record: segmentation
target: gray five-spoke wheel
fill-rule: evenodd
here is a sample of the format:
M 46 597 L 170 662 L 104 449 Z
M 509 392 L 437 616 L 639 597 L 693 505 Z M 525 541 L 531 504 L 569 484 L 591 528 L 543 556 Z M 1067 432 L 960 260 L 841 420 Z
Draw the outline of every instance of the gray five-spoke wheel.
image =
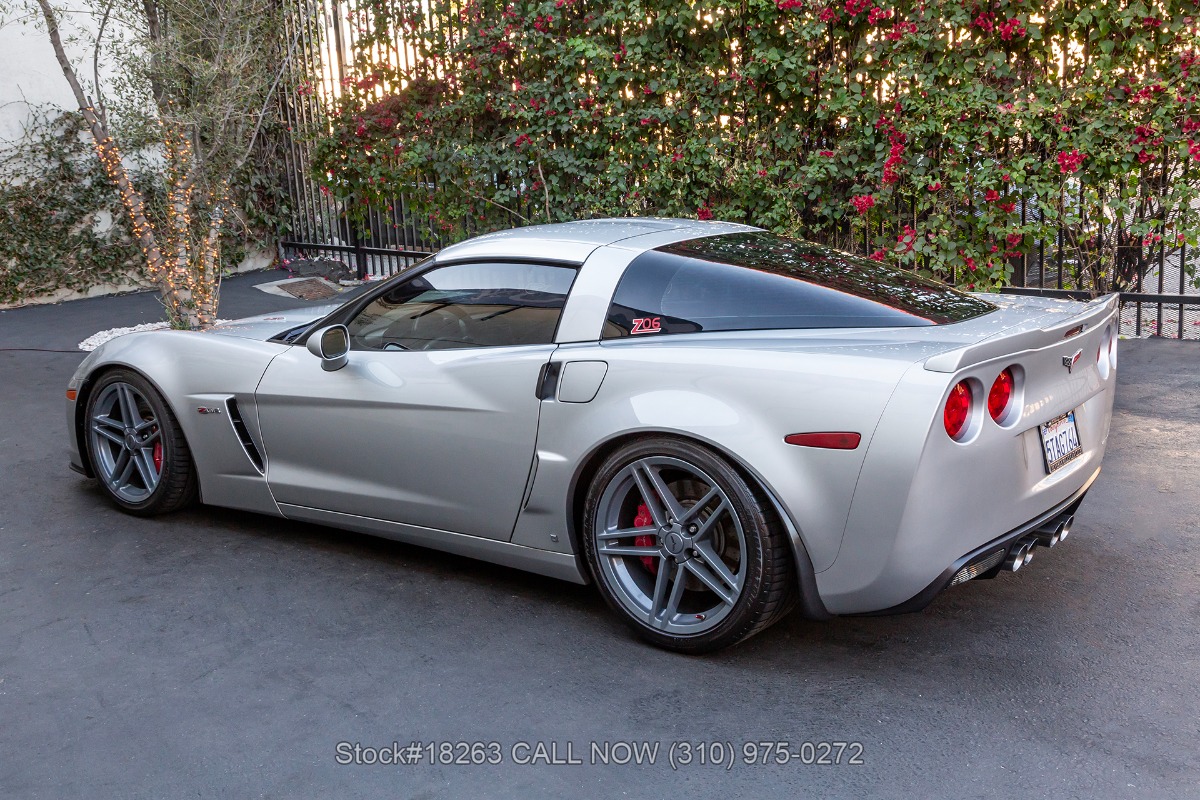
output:
M 162 428 L 150 402 L 137 388 L 125 382 L 114 382 L 104 387 L 92 405 L 88 428 L 97 476 L 115 495 L 129 503 L 142 503 L 154 493 L 162 477 L 163 457 Z
M 729 497 L 706 472 L 682 459 L 668 456 L 648 456 L 629 463 L 608 482 L 598 503 L 595 536 L 599 567 L 618 602 L 635 617 L 656 630 L 675 635 L 699 634 L 712 629 L 730 613 L 745 586 L 747 567 L 745 532 Z

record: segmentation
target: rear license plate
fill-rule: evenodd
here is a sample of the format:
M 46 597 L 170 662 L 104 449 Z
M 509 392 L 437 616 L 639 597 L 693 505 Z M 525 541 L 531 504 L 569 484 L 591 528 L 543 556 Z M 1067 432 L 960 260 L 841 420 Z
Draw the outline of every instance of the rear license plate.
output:
M 1082 451 L 1076 425 L 1075 412 L 1071 411 L 1040 426 L 1044 457 L 1047 473 L 1052 473 L 1080 455 Z

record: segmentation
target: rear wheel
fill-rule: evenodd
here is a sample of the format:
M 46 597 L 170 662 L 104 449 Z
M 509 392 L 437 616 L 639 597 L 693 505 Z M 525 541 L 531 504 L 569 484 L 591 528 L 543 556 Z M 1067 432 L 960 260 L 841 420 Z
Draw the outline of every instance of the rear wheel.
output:
M 636 440 L 612 453 L 597 472 L 589 491 L 585 513 L 584 547 L 591 570 L 606 601 L 643 637 L 659 646 L 683 652 L 705 652 L 732 645 L 766 628 L 790 610 L 795 598 L 795 578 L 786 536 L 764 497 L 721 457 L 698 445 L 671 438 L 659 437 Z
M 95 475 L 106 493 L 122 509 L 135 514 L 148 516 L 178 510 L 194 501 L 197 494 L 197 481 L 188 446 L 176 419 L 158 392 L 139 374 L 125 370 L 116 370 L 103 375 L 90 395 L 86 412 L 86 435 L 88 455 Z

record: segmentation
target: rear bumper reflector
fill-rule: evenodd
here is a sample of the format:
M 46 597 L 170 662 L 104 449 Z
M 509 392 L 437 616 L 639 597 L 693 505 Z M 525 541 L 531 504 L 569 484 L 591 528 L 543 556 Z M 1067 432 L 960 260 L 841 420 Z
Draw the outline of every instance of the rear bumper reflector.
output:
M 853 432 L 811 432 L 791 434 L 785 437 L 784 441 L 792 445 L 830 449 L 840 449 L 853 450 L 859 446 L 861 439 L 861 434 Z

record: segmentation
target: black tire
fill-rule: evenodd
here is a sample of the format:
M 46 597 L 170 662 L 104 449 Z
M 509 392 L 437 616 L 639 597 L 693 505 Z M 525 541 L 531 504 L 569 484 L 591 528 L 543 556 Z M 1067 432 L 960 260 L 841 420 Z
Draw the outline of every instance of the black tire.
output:
M 798 600 L 795 569 L 787 535 L 765 495 L 722 457 L 698 444 L 671 437 L 656 436 L 633 440 L 609 454 L 591 481 L 584 511 L 583 546 L 590 571 L 605 601 L 643 638 L 659 647 L 696 655 L 734 645 L 760 632 L 787 614 Z M 676 496 L 676 507 L 695 524 L 661 527 L 653 513 L 667 513 L 665 503 L 653 510 L 643 488 L 653 484 L 653 473 L 657 474 L 661 486 Z M 707 573 L 710 580 L 720 574 L 733 579 L 715 582 L 726 594 L 720 595 L 691 570 Z M 639 555 L 604 554 L 618 548 L 631 549 Z M 630 529 L 656 532 L 635 537 L 622 534 Z M 714 555 L 720 558 L 725 571 L 710 567 Z M 720 491 L 699 510 L 690 511 L 713 495 L 713 486 Z M 717 603 L 709 613 L 699 613 L 710 600 Z M 641 555 L 649 546 L 657 549 L 658 555 Z M 685 552 L 671 552 L 682 540 Z M 631 509 L 639 516 L 630 522 Z M 681 534 L 672 541 L 671 530 Z
M 103 374 L 89 392 L 81 445 L 85 448 L 92 470 L 103 490 L 117 506 L 128 513 L 140 516 L 152 516 L 177 511 L 194 503 L 198 496 L 198 479 L 188 444 L 172 411 L 155 387 L 138 373 L 124 369 L 115 369 Z M 129 421 L 111 417 L 111 411 L 124 416 L 126 398 L 132 401 L 133 413 L 148 426 L 145 432 L 135 432 Z M 133 469 L 127 482 L 119 484 L 114 467 L 131 464 Z M 123 445 L 115 440 L 120 435 L 130 444 Z M 141 464 L 137 463 L 139 452 L 146 458 Z M 123 432 L 118 429 L 118 422 L 126 422 Z M 102 424 L 96 421 L 99 417 L 110 421 Z M 156 442 L 162 443 L 160 450 L 154 447 Z M 127 461 L 120 461 L 123 450 Z M 157 480 L 151 480 L 156 472 Z

